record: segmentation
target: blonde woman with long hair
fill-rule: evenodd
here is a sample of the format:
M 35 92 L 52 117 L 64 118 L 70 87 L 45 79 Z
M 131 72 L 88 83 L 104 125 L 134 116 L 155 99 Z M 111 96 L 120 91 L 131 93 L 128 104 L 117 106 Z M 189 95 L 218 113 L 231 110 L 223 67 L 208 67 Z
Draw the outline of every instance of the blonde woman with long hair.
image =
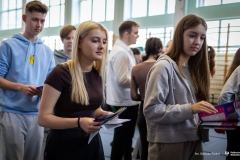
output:
M 82 159 L 87 159 L 104 160 L 104 154 L 101 139 L 99 134 L 96 135 L 88 145 L 89 134 L 99 130 L 101 126 L 95 126 L 94 118 L 95 118 L 102 114 L 113 114 L 110 112 L 102 111 L 101 106 L 104 100 L 104 85 L 105 69 L 108 49 L 107 45 L 108 35 L 107 31 L 101 24 L 91 21 L 85 21 L 77 29 L 75 35 L 73 45 L 72 60 L 70 60 L 65 63 L 57 65 L 47 78 L 44 85 L 38 118 L 38 122 L 40 126 L 51 128 L 51 130 L 47 138 L 44 154 L 45 159 L 69 159 L 73 160 Z

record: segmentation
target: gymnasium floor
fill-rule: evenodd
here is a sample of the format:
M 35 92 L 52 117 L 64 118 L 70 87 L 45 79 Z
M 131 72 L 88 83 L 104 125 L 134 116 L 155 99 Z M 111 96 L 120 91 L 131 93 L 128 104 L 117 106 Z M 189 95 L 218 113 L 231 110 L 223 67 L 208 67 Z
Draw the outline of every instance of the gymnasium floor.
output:
M 203 143 L 204 156 L 204 160 L 225 160 L 225 155 L 224 157 L 226 145 L 226 135 L 220 134 L 215 133 L 215 131 L 211 129 L 210 129 L 209 133 L 210 137 L 210 142 Z M 106 130 L 108 131 L 101 130 L 100 133 L 102 139 L 105 157 L 105 160 L 110 160 L 111 147 L 110 144 L 113 138 L 113 129 L 109 129 L 111 130 Z M 136 127 L 134 136 L 133 141 L 133 148 L 134 148 L 137 141 L 137 139 L 139 135 L 138 128 Z M 134 156 L 133 160 L 137 160 L 135 155 L 136 151 L 136 149 L 133 154 Z M 45 132 L 44 144 L 45 146 L 45 142 L 46 136 L 47 135 Z
M 220 134 L 215 133 L 215 131 L 211 129 L 209 132 L 210 134 L 210 142 L 207 142 L 203 144 L 204 156 L 204 160 L 225 160 L 225 155 L 224 157 L 226 145 L 226 135 Z M 110 156 L 111 150 L 110 142 L 112 141 L 113 135 L 113 129 L 105 131 L 101 130 L 100 132 L 103 144 L 105 156 L 105 160 L 110 160 Z M 133 140 L 133 147 L 134 149 L 139 133 L 137 127 L 136 126 L 135 134 Z M 0 146 L 0 160 L 3 160 L 1 152 L 2 146 Z M 45 132 L 44 142 L 43 146 L 45 146 L 45 144 L 47 133 Z M 136 149 L 134 152 L 134 155 L 136 155 Z M 0 141 L 2 141 L 1 138 L 0 136 Z M 135 159 L 133 158 L 133 160 L 137 160 Z

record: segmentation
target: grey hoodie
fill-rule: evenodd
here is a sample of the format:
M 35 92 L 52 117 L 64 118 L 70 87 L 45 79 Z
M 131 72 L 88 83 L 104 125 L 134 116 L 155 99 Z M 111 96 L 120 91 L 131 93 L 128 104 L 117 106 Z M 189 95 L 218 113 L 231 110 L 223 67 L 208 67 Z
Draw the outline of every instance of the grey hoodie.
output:
M 62 63 L 63 63 L 71 59 L 70 57 L 65 54 L 64 54 L 60 51 L 54 50 L 54 55 L 55 63 L 56 65 Z
M 144 114 L 146 118 L 147 126 L 147 138 L 149 142 L 164 143 L 175 143 L 189 141 L 194 141 L 199 139 L 198 132 L 198 115 L 192 113 L 191 104 L 197 103 L 196 102 L 194 91 L 191 85 L 191 82 L 181 76 L 180 72 L 177 65 L 171 58 L 166 55 L 161 55 L 157 61 L 154 65 L 150 70 L 147 77 L 146 84 L 146 90 L 144 104 Z
M 235 101 L 240 99 L 240 66 L 238 66 L 233 72 L 226 82 L 223 87 L 220 95 L 218 100 L 218 104 L 222 104 Z
M 0 77 L 12 82 L 16 82 L 22 84 L 29 84 L 35 86 L 42 86 L 46 78 L 55 66 L 52 50 L 47 46 L 43 44 L 40 38 L 38 38 L 33 43 L 21 34 L 19 33 L 13 35 L 13 37 L 6 40 L 1 43 L 0 48 Z M 0 110 L 2 109 L 3 112 L 9 112 L 19 114 L 38 114 L 40 100 L 39 96 L 28 97 L 21 92 L 0 88 Z

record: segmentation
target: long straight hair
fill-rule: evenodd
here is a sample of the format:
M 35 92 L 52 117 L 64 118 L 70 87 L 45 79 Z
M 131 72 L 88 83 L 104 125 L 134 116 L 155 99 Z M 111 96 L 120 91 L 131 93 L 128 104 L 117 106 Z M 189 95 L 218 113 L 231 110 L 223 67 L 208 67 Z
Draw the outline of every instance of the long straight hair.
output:
M 209 101 L 210 75 L 208 58 L 208 54 L 206 42 L 206 38 L 205 36 L 204 41 L 202 47 L 196 55 L 190 57 L 188 63 L 189 69 L 191 76 L 193 85 L 195 88 L 195 95 L 198 101 L 202 100 Z M 180 55 L 184 53 L 183 47 L 184 45 L 183 40 L 184 42 L 183 36 L 184 32 L 188 29 L 196 26 L 200 24 L 204 26 L 207 31 L 207 25 L 204 19 L 196 15 L 191 14 L 182 18 L 179 22 L 175 30 L 172 46 L 166 54 L 174 60 L 177 64 L 179 68 L 181 74 L 185 79 L 186 77 L 183 71 L 182 62 L 180 56 Z
M 72 78 L 71 95 L 71 99 L 73 102 L 80 103 L 84 105 L 89 105 L 89 99 L 87 91 L 84 82 L 83 71 L 81 67 L 80 60 L 81 54 L 82 56 L 81 50 L 78 46 L 80 40 L 81 40 L 91 31 L 95 29 L 99 29 L 105 32 L 106 33 L 106 37 L 108 40 L 108 34 L 107 29 L 100 24 L 93 21 L 88 21 L 81 23 L 78 27 L 75 34 L 73 43 L 72 60 L 70 60 L 65 63 L 68 67 L 70 71 Z M 103 53 L 103 55 L 102 59 L 98 61 L 94 61 L 93 66 L 98 72 L 102 79 L 102 85 L 103 95 L 104 97 L 105 72 L 107 56 L 108 48 L 107 44 L 106 43 L 105 53 Z
M 210 70 L 210 75 L 213 77 L 215 73 L 215 56 L 216 54 L 214 48 L 212 46 L 208 46 L 209 51 L 208 49 L 209 66 Z
M 234 70 L 240 65 L 240 47 L 236 52 L 235 54 L 232 62 L 224 79 L 224 84 L 226 82 L 231 75 Z

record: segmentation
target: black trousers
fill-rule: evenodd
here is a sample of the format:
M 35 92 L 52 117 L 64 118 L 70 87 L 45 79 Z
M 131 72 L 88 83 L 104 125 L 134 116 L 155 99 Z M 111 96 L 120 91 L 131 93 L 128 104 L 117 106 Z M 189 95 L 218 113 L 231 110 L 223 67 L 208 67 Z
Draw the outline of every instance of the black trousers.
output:
M 140 107 L 139 109 L 139 113 L 137 123 L 139 131 L 141 143 L 142 150 L 141 151 L 141 160 L 147 160 L 148 158 L 148 147 L 147 134 L 147 130 L 146 121 L 145 117 L 143 113 L 143 109 L 144 101 L 141 101 Z
M 227 133 L 227 150 L 229 153 L 229 154 L 226 158 L 226 160 L 239 160 L 240 158 L 240 156 L 231 156 L 231 151 L 237 152 L 240 153 L 240 128 L 236 128 L 236 130 L 228 130 Z
M 111 160 L 122 160 L 122 157 L 124 157 L 124 160 L 132 160 L 132 154 L 131 156 L 132 148 L 132 137 L 133 139 L 135 129 L 139 105 L 134 105 L 136 106 L 128 106 L 128 108 L 122 113 L 119 116 L 120 119 L 131 119 L 131 121 L 123 123 L 122 126 L 116 128 L 115 127 L 113 140 L 112 145 L 111 156 Z M 115 106 L 116 109 L 118 109 L 121 107 L 117 107 Z
M 56 130 L 51 130 L 47 137 L 45 149 L 44 154 L 44 160 L 105 160 L 104 155 L 101 138 L 99 134 L 99 133 L 95 136 L 89 144 L 88 145 L 89 134 L 85 134 L 83 130 L 78 128 L 77 128 L 72 129 Z

